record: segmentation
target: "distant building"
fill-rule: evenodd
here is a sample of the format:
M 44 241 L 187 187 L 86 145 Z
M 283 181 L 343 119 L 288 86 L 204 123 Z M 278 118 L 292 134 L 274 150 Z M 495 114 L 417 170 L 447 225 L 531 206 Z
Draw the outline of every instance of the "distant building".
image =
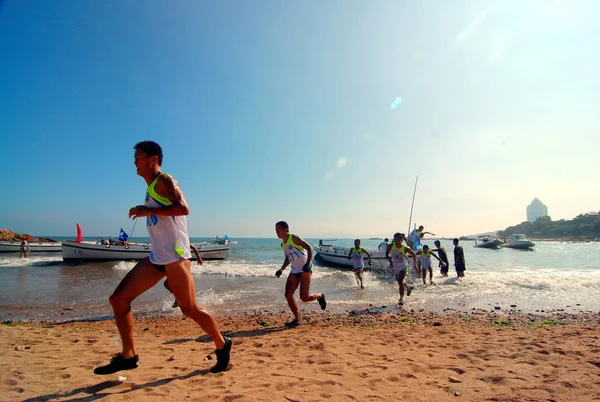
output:
M 526 207 L 527 217 L 527 221 L 534 223 L 539 218 L 548 216 L 548 210 L 547 206 L 542 203 L 538 198 L 534 198 L 530 205 Z

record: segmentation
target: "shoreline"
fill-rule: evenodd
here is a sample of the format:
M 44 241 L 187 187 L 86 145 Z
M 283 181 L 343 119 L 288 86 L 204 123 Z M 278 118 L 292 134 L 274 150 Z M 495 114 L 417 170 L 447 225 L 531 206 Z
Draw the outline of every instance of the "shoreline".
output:
M 479 321 L 493 324 L 497 321 L 503 321 L 494 325 L 513 326 L 530 326 L 538 322 L 553 321 L 555 325 L 586 324 L 590 323 L 600 325 L 600 311 L 582 310 L 569 312 L 561 309 L 524 312 L 515 309 L 505 310 L 498 308 L 491 310 L 476 308 L 465 310 L 446 308 L 438 311 L 432 310 L 399 308 L 395 306 L 383 306 L 377 307 L 371 306 L 366 308 L 350 310 L 343 312 L 336 312 L 301 309 L 301 317 L 306 317 L 309 324 L 345 325 L 356 320 L 366 320 L 373 324 L 378 324 L 378 318 L 385 322 L 391 316 L 401 316 L 408 319 L 412 322 L 425 322 L 432 320 L 449 322 L 458 321 L 466 322 L 473 321 Z M 281 326 L 287 320 L 292 318 L 291 312 L 285 308 L 280 311 L 261 310 L 233 312 L 225 315 L 213 314 L 217 322 L 239 321 L 245 324 L 249 321 L 274 322 Z M 114 315 L 89 318 L 79 318 L 60 320 L 41 320 L 37 321 L 15 320 L 5 320 L 0 323 L 0 327 L 13 326 L 34 326 L 61 325 L 114 322 Z M 182 321 L 191 320 L 180 313 L 154 313 L 134 312 L 134 321 Z
M 600 318 L 597 313 L 554 313 L 542 316 L 493 313 L 479 310 L 468 313 L 452 311 L 442 313 L 399 311 L 394 313 L 363 310 L 355 313 L 334 314 L 309 312 L 303 315 L 304 324 L 294 329 L 282 327 L 291 314 L 257 312 L 240 316 L 216 317 L 221 330 L 233 339 L 231 371 L 215 375 L 207 372 L 214 362 L 214 345 L 192 320 L 181 317 L 136 317 L 134 329 L 141 364 L 137 369 L 99 377 L 92 373 L 93 367 L 107 363 L 110 356 L 120 350 L 120 340 L 113 320 L 63 323 L 16 323 L 0 326 L 0 333 L 7 346 L 0 368 L 6 375 L 0 386 L 0 393 L 6 401 L 61 400 L 94 400 L 109 397 L 111 401 L 132 400 L 168 401 L 193 400 L 206 401 L 413 400 L 422 401 L 459 399 L 464 400 L 589 400 L 600 397 L 598 378 L 600 374 Z

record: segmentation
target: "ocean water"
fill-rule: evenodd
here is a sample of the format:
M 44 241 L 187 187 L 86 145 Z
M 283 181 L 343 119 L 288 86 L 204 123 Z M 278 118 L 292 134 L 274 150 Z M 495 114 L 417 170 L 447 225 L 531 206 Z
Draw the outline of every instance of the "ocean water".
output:
M 600 243 L 578 243 L 538 242 L 532 252 L 508 249 L 492 250 L 474 248 L 472 242 L 462 242 L 468 269 L 464 278 L 457 279 L 451 265 L 449 278 L 441 278 L 434 258 L 434 285 L 422 285 L 421 279 L 410 297 L 405 297 L 404 310 L 440 311 L 447 308 L 466 311 L 476 308 L 492 310 L 497 306 L 504 311 L 516 305 L 514 309 L 526 312 L 562 310 L 567 312 L 600 311 Z M 19 259 L 17 254 L 0 254 L 0 320 L 39 321 L 43 320 L 64 321 L 78 319 L 102 319 L 113 317 L 108 298 L 125 274 L 135 265 L 133 261 L 81 263 L 64 263 L 59 253 L 33 254 L 27 259 Z M 221 261 L 207 261 L 201 266 L 194 264 L 192 268 L 199 303 L 217 316 L 261 311 L 290 313 L 283 295 L 288 270 L 280 279 L 273 276 L 284 260 L 278 238 L 258 239 L 233 239 L 228 259 Z M 385 306 L 391 309 L 398 301 L 398 288 L 384 261 L 377 261 L 365 276 L 365 289 L 358 288 L 351 270 L 328 266 L 316 259 L 311 288 L 313 293 L 326 292 L 329 311 L 340 312 Z M 132 303 L 135 314 L 181 314 L 179 310 L 170 308 L 174 299 L 160 283 Z M 300 304 L 301 311 L 320 311 L 317 302 Z M 368 249 L 375 249 L 380 240 L 362 240 L 362 246 Z M 453 263 L 451 241 L 441 241 Z M 352 239 L 339 239 L 335 244 L 351 247 Z M 313 245 L 319 239 L 307 239 Z M 209 240 L 197 238 L 194 242 Z

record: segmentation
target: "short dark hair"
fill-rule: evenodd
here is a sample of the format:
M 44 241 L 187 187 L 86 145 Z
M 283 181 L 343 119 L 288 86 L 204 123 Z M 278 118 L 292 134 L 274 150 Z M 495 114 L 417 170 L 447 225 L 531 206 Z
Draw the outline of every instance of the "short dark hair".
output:
M 284 229 L 288 229 L 289 231 L 289 226 L 287 222 L 283 221 L 278 221 L 275 226 L 278 227 L 280 227 Z
M 396 237 L 400 237 L 404 238 L 406 236 L 402 233 L 398 232 L 396 233 L 395 233 L 393 237 L 396 238 Z
M 454 237 L 453 242 L 459 243 L 459 239 L 457 238 L 455 238 Z
M 135 150 L 139 150 L 144 152 L 148 157 L 154 156 L 158 156 L 158 165 L 160 166 L 162 165 L 163 155 L 160 145 L 153 141 L 144 141 L 137 143 L 134 147 Z
M 387 242 L 390 240 L 387 238 L 385 238 L 384 241 Z
M 439 245 L 442 243 L 438 240 L 435 240 L 434 243 L 435 245 Z

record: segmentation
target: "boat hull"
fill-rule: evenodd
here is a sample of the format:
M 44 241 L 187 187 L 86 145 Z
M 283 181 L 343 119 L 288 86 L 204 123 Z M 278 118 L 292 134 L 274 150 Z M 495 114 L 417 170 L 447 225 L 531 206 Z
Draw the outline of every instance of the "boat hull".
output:
M 535 246 L 536 245 L 532 242 L 528 241 L 525 241 L 521 242 L 511 242 L 503 244 L 502 247 L 523 250 L 528 250 Z
M 29 252 L 61 252 L 61 242 L 29 242 Z M 21 241 L 0 241 L 0 253 L 19 253 Z
M 325 262 L 329 264 L 350 269 L 354 269 L 353 261 L 348 259 L 349 250 L 351 249 L 343 247 L 327 245 L 323 246 L 313 245 L 316 255 Z M 377 251 L 371 253 L 371 258 L 373 261 L 380 260 L 386 260 L 385 253 Z M 368 258 L 365 254 L 364 261 L 365 259 L 365 267 L 368 267 Z
M 143 259 L 149 256 L 150 252 L 150 244 L 135 243 L 131 243 L 127 246 L 115 245 L 103 245 L 98 243 L 66 241 L 62 243 L 62 256 L 64 261 L 116 261 L 139 260 Z M 205 244 L 194 244 L 198 249 L 200 256 L 203 260 L 221 260 L 227 258 L 230 247 L 229 245 Z M 191 260 L 196 259 L 193 252 Z
M 476 244 L 476 245 L 473 246 L 479 248 L 494 249 L 498 249 L 502 246 L 502 242 L 500 240 L 494 239 L 496 240 L 489 240 L 489 241 Z

